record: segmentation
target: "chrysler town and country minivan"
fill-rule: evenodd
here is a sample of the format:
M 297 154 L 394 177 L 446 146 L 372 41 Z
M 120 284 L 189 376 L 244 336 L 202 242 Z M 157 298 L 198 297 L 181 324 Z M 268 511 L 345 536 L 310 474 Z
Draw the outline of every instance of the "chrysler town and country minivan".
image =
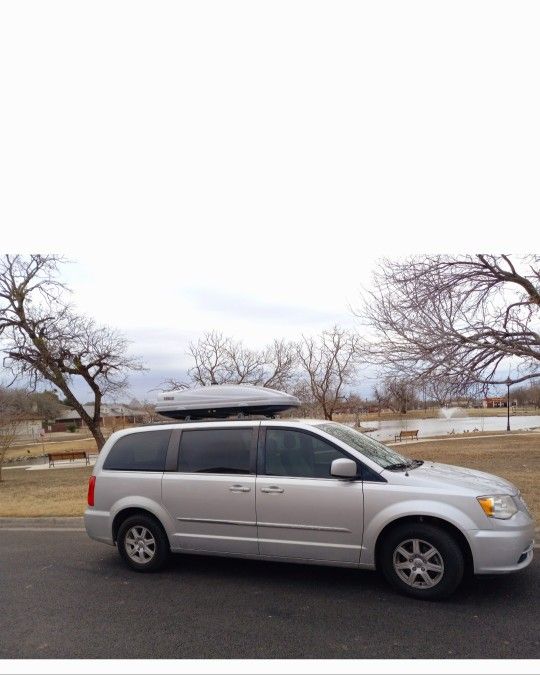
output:
M 517 488 L 506 480 L 483 472 L 426 461 L 414 460 L 346 425 L 320 420 L 267 419 L 247 420 L 219 420 L 161 424 L 116 432 L 109 438 L 99 456 L 90 481 L 85 523 L 89 537 L 117 547 L 124 561 L 134 570 L 145 572 L 162 568 L 170 552 L 240 557 L 379 570 L 396 589 L 419 598 L 439 599 L 453 593 L 467 569 L 477 574 L 511 573 L 532 563 L 534 522 Z

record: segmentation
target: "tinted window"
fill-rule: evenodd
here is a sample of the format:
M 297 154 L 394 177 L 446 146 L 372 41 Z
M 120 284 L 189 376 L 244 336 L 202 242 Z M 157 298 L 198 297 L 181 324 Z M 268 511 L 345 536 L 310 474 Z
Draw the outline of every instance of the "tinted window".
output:
M 250 467 L 252 428 L 232 429 L 207 429 L 183 431 L 181 437 L 178 470 L 183 472 L 198 473 L 250 474 Z
M 325 441 L 309 434 L 296 431 L 281 429 L 267 429 L 266 436 L 265 465 L 265 471 L 267 475 L 296 477 L 321 478 L 331 478 L 330 471 L 332 460 L 347 457 Z
M 107 470 L 144 471 L 164 471 L 167 451 L 171 430 L 166 430 L 133 433 L 122 437 L 114 444 L 106 459 L 103 468 Z

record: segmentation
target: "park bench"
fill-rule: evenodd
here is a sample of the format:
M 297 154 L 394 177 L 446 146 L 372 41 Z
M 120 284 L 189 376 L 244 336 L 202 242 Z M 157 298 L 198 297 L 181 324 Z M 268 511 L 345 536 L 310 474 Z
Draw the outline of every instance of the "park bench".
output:
M 48 453 L 49 468 L 55 466 L 55 461 L 65 460 L 69 460 L 71 462 L 77 459 L 84 459 L 87 466 L 89 465 L 89 458 L 87 453 L 83 451 L 67 451 L 69 452 Z
M 401 440 L 410 438 L 411 439 L 417 439 L 418 437 L 418 430 L 413 430 L 403 431 L 403 430 L 397 435 L 395 435 L 395 441 L 401 441 Z

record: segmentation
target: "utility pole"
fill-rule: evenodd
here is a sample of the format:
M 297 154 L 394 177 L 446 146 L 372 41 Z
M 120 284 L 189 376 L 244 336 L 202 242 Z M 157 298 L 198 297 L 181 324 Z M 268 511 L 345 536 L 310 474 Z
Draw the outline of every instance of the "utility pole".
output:
M 511 431 L 510 430 L 510 386 L 512 383 L 509 377 L 508 378 L 506 382 L 507 388 L 507 432 Z

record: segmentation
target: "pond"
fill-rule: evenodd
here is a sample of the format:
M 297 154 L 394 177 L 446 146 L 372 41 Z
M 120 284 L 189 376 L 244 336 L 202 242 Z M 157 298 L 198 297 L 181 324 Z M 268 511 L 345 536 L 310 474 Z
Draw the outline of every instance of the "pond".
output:
M 383 441 L 394 440 L 394 436 L 402 430 L 419 430 L 419 437 L 438 436 L 454 433 L 459 434 L 464 432 L 483 431 L 506 431 L 507 417 L 460 416 L 456 415 L 448 418 L 422 419 L 402 417 L 402 419 L 376 422 L 364 422 L 362 426 L 371 428 L 376 427 L 375 431 L 368 432 L 370 436 Z M 540 428 L 540 415 L 511 415 L 510 422 L 511 430 Z

